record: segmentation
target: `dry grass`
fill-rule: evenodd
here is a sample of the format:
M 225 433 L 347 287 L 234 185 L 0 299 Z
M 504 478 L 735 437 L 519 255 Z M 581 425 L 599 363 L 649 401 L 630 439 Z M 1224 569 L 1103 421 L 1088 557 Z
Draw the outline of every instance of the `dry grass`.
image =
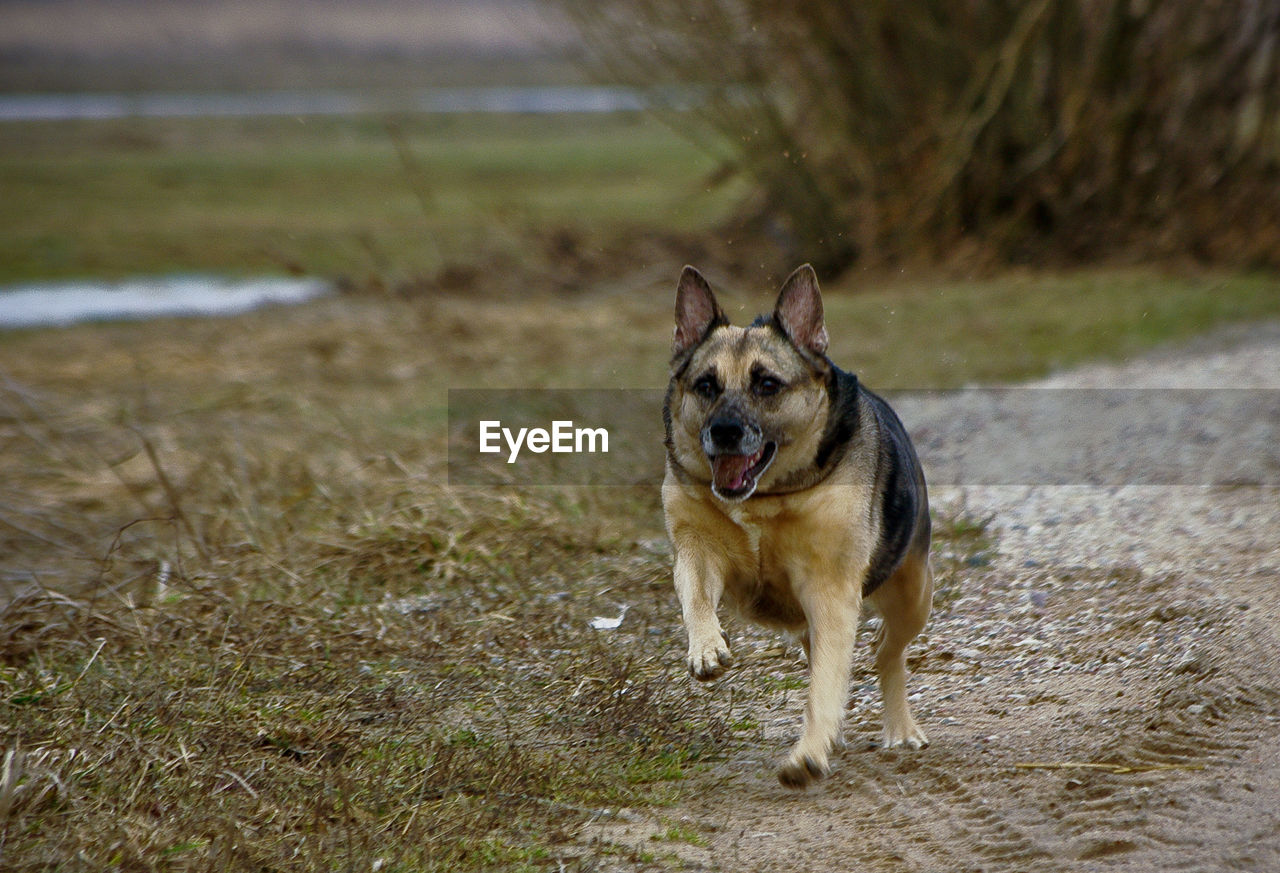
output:
M 20 592 L 1 613 L 4 662 L 0 679 L 10 757 L 0 794 L 7 869 L 365 869 L 377 859 L 388 869 L 448 870 L 513 865 L 555 852 L 577 821 L 602 807 L 653 803 L 701 757 L 722 751 L 730 733 L 707 705 L 690 707 L 680 685 L 670 682 L 674 643 L 662 560 L 585 519 L 587 508 L 573 496 L 464 494 L 423 483 L 410 496 L 405 478 L 390 474 L 381 510 L 353 517 L 333 487 L 246 443 L 240 449 L 260 467 L 241 476 L 233 451 L 212 454 L 202 490 L 164 486 L 158 464 L 152 491 L 173 510 L 150 528 L 136 523 L 114 540 L 87 587 L 75 598 L 33 586 Z M 634 605 L 628 629 L 602 640 L 587 624 L 609 590 Z M 295 512 L 298 492 L 338 498 L 312 513 Z
M 325 345 L 334 323 L 301 312 L 221 322 L 74 330 L 31 388 L 18 337 L 9 339 L 2 425 L 8 492 L 0 506 L 11 600 L 0 614 L 0 692 L 7 757 L 0 778 L 0 854 L 6 869 L 369 870 L 537 869 L 583 853 L 572 841 L 577 823 L 606 809 L 665 802 L 674 784 L 728 747 L 733 735 L 709 699 L 691 704 L 677 675 L 679 638 L 669 603 L 666 559 L 652 546 L 657 508 L 653 493 L 473 492 L 443 486 L 433 415 L 444 386 L 393 377 L 369 359 L 443 366 L 450 352 L 420 352 L 420 339 L 389 327 L 408 310 L 356 305 L 342 328 L 349 341 Z M 624 602 L 632 605 L 624 628 L 603 636 L 587 623 Z
M 378 858 L 390 869 L 446 870 L 503 866 L 555 852 L 581 818 L 603 807 L 652 803 L 699 758 L 722 751 L 730 733 L 709 707 L 690 707 L 680 686 L 669 681 L 673 632 L 651 637 L 643 627 L 601 641 L 588 626 L 593 589 L 623 586 L 641 614 L 669 631 L 661 564 L 630 549 L 605 549 L 594 535 L 567 533 L 558 510 L 526 498 L 469 501 L 465 511 L 441 494 L 319 541 L 301 541 L 286 566 L 258 551 L 212 546 L 209 563 L 184 555 L 185 573 L 174 573 L 146 604 L 117 603 L 110 625 L 95 625 L 90 605 L 51 594 L 26 596 L 4 618 L 26 619 L 36 607 L 64 613 L 66 620 L 47 629 L 38 649 L 12 650 L 0 678 L 7 716 L 6 746 L 30 766 L 0 798 L 5 807 L 3 847 L 10 870 L 65 865 L 85 869 L 365 869 Z

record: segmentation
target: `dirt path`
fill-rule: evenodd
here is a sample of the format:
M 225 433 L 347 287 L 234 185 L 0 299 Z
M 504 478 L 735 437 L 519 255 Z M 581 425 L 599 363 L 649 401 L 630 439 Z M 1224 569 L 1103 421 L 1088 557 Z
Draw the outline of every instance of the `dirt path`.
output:
M 637 857 L 693 869 L 853 871 L 1280 871 L 1280 490 L 1272 488 L 1021 486 L 936 489 L 933 501 L 989 517 L 997 545 L 941 601 L 912 661 L 914 702 L 933 744 L 919 753 L 884 753 L 873 747 L 880 706 L 866 655 L 859 659 L 846 734 L 850 744 L 827 783 L 800 795 L 779 789 L 770 766 L 797 728 L 802 691 L 782 691 L 763 713 L 751 752 L 720 767 L 698 799 L 684 808 L 601 817 L 581 835 L 588 845 L 630 847 L 629 860 L 597 854 L 584 869 L 636 869 Z M 1041 383 L 1052 387 L 1280 387 L 1280 328 L 1236 332 L 1119 367 L 1089 367 Z M 775 639 L 738 629 L 745 664 L 715 687 L 691 692 L 716 694 L 792 668 L 796 652 L 780 650 Z M 701 835 L 687 840 L 656 839 L 674 827 Z

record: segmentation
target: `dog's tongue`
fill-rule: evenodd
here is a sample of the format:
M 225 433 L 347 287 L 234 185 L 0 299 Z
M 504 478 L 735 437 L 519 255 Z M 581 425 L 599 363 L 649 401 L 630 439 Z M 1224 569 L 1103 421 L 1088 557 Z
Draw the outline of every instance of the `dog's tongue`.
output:
M 721 492 L 731 492 L 739 490 L 746 486 L 748 472 L 761 456 L 757 453 L 753 455 L 737 455 L 721 454 L 712 458 L 711 463 L 714 482 Z

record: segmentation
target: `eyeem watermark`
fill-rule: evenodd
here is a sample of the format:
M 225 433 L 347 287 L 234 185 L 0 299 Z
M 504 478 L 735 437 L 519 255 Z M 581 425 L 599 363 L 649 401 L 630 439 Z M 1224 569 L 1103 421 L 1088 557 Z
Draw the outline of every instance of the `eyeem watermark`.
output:
M 550 429 L 522 427 L 515 431 L 502 425 L 501 420 L 487 420 L 479 422 L 479 452 L 484 453 L 499 453 L 505 450 L 499 443 L 499 436 L 508 451 L 507 464 L 515 463 L 523 446 L 531 452 L 540 454 L 549 450 L 555 453 L 596 453 L 598 444 L 600 453 L 609 452 L 609 433 L 606 427 L 575 427 L 574 421 L 564 420 L 553 421 Z
M 884 392 L 912 436 L 930 485 L 1155 485 L 1280 487 L 1280 389 L 1122 389 L 972 388 L 951 390 Z M 449 482 L 456 485 L 497 486 L 559 485 L 654 486 L 661 482 L 665 463 L 662 390 L 526 390 L 450 389 L 449 394 Z
M 651 484 L 660 481 L 664 459 L 661 391 L 600 389 L 450 389 L 449 394 L 449 482 L 460 485 L 618 485 Z

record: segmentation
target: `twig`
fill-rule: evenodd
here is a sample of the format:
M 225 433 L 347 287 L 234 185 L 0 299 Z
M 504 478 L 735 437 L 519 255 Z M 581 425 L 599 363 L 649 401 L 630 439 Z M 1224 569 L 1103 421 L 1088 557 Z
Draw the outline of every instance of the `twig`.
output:
M 0 823 L 6 823 L 21 791 L 20 783 L 23 772 L 24 755 L 18 746 L 5 753 L 2 771 L 0 769 Z
M 140 440 L 156 474 L 158 480 L 168 500 L 175 518 L 183 525 L 197 550 L 207 563 L 210 559 L 210 555 L 202 539 L 182 507 L 181 497 L 160 462 L 159 456 L 151 440 L 140 428 L 131 426 L 130 428 Z
M 429 180 L 429 173 L 414 153 L 400 123 L 396 119 L 389 118 L 384 121 L 384 128 L 394 148 L 402 169 L 417 202 L 426 228 L 430 231 L 433 219 L 440 214 L 438 203 Z M 437 263 L 443 263 L 444 255 L 439 243 L 438 235 L 428 232 L 423 239 L 424 243 L 433 249 L 433 254 Z
M 967 162 L 971 159 L 978 138 L 991 122 L 1006 99 L 1015 80 L 1015 74 L 1033 35 L 1050 6 L 1049 0 L 1042 0 L 1037 4 L 1025 7 L 1015 23 L 1008 37 L 994 54 L 987 69 L 980 78 L 982 98 L 980 105 L 974 108 L 961 104 L 961 111 L 966 113 L 949 139 L 951 146 L 948 154 L 941 162 L 941 169 L 932 187 L 922 187 L 921 203 L 926 203 L 937 199 L 953 185 Z
M 1063 762 L 1018 762 L 1013 765 L 1020 769 L 1038 769 L 1059 770 L 1078 769 L 1095 770 L 1117 774 L 1153 772 L 1178 770 L 1191 771 L 1201 771 L 1208 767 L 1204 764 L 1153 764 L 1149 765 L 1135 764 L 1112 764 L 1097 762 L 1079 762 L 1065 761 Z
M 69 691 L 78 686 L 81 681 L 95 662 L 107 641 L 105 637 L 98 640 L 98 644 L 92 655 L 79 674 L 66 690 Z

